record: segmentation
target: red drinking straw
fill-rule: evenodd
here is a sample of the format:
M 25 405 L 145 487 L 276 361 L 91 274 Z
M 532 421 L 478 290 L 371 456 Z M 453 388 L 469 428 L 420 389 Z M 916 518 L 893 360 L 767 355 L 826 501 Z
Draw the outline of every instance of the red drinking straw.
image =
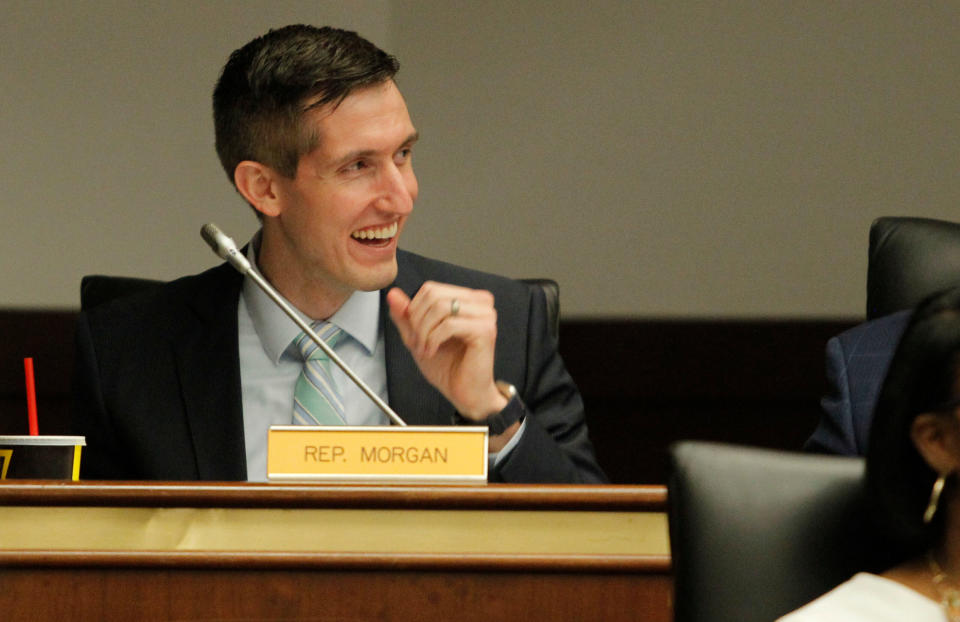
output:
M 36 403 L 35 382 L 33 360 L 32 358 L 25 358 L 24 363 L 28 412 L 29 432 L 30 436 L 38 436 L 38 431 L 37 410 Z

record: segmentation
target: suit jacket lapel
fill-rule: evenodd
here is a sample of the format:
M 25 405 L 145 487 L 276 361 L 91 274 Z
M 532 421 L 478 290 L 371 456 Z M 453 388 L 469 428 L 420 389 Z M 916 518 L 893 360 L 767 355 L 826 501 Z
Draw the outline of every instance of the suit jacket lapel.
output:
M 226 481 L 247 479 L 240 382 L 237 313 L 242 276 L 226 263 L 200 278 L 186 303 L 195 313 L 193 322 L 186 323 L 182 335 L 174 344 L 183 403 L 189 426 L 200 479 Z
M 390 288 L 386 288 L 381 293 L 381 320 L 384 332 L 387 381 L 390 406 L 410 425 L 446 425 L 450 424 L 454 411 L 453 407 L 421 374 L 411 354 L 403 343 L 398 331 L 389 316 L 385 295 Z M 399 269 L 397 278 L 392 286 L 400 287 L 409 296 L 413 296 L 424 282 L 424 278 L 413 269 L 407 261 L 403 252 L 398 252 Z

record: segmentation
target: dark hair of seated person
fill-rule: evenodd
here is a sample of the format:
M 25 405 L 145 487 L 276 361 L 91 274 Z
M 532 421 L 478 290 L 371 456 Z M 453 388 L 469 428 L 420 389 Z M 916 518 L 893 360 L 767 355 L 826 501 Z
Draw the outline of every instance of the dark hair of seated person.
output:
M 954 418 L 960 403 L 960 287 L 929 297 L 918 306 L 897 348 L 878 400 L 872 426 L 866 465 L 866 491 L 873 508 L 872 514 L 882 534 L 888 538 L 890 562 L 898 562 L 919 555 L 940 543 L 947 517 L 946 505 L 943 501 L 930 524 L 924 524 L 923 516 L 931 497 L 931 490 L 938 475 L 919 454 L 910 431 L 918 416 L 925 413 Z M 955 474 L 947 478 L 943 496 L 957 484 Z

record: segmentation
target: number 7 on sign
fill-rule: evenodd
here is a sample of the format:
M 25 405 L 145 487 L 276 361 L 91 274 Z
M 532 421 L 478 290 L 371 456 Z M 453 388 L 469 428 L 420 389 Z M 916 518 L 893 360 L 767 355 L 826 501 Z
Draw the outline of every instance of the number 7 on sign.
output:
M 0 480 L 7 480 L 7 474 L 12 457 L 13 451 L 12 449 L 0 449 L 0 460 L 2 460 L 2 468 L 0 468 Z

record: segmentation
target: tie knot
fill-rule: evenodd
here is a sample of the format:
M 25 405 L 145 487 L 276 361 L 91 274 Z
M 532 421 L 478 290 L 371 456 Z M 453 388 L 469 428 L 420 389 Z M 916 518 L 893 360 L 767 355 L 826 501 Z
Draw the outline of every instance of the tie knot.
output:
M 296 345 L 304 360 L 328 359 L 327 356 L 305 332 L 301 332 L 295 341 Z M 343 335 L 343 331 L 335 325 L 325 321 L 318 321 L 311 324 L 311 327 L 324 342 L 329 346 L 333 348 Z

